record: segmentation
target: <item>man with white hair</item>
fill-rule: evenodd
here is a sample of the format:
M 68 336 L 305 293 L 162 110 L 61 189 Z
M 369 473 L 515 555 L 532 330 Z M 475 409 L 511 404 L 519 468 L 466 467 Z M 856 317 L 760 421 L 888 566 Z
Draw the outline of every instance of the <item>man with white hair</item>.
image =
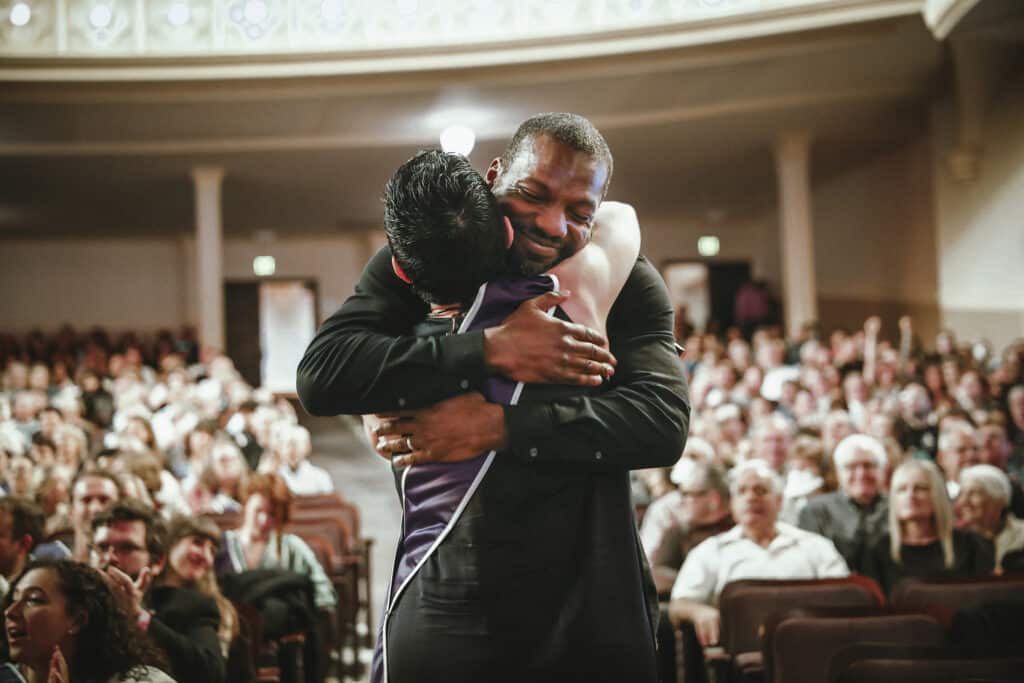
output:
M 956 502 L 956 511 L 961 527 L 977 533 L 993 541 L 995 547 L 997 572 L 1003 569 L 1003 559 L 1010 553 L 1024 551 L 1024 521 L 1010 513 L 1009 507 L 1011 496 L 1011 483 L 1005 472 L 992 465 L 981 464 L 964 468 L 960 473 L 960 494 Z
M 750 457 L 765 461 L 777 473 L 781 474 L 784 470 L 789 457 L 793 434 L 793 426 L 788 420 L 780 415 L 773 414 L 755 423 L 751 439 L 752 445 Z
M 798 522 L 800 528 L 831 539 L 852 571 L 862 571 L 865 554 L 872 541 L 887 530 L 888 503 L 882 489 L 887 463 L 886 450 L 876 438 L 862 434 L 853 434 L 840 441 L 832 455 L 840 490 L 815 497 L 800 511 Z
M 686 620 L 693 622 L 699 641 L 706 647 L 719 642 L 720 618 L 717 603 L 724 586 L 730 582 L 742 579 L 810 579 L 848 576 L 849 569 L 831 541 L 823 537 L 777 521 L 782 502 L 783 483 L 781 478 L 765 461 L 753 459 L 736 466 L 730 476 L 731 508 L 737 525 L 727 532 L 711 537 L 693 549 L 687 557 L 672 589 L 669 617 L 676 624 Z
M 640 536 L 659 594 L 668 594 L 689 551 L 708 538 L 731 528 L 734 524 L 729 510 L 729 490 L 725 473 L 721 467 L 713 462 L 713 458 L 693 458 L 688 456 L 691 449 L 703 450 L 702 443 L 710 450 L 710 445 L 698 437 L 690 437 L 684 454 L 673 468 L 670 477 L 677 488 L 652 502 L 643 519 Z
M 282 440 L 283 460 L 278 469 L 278 474 L 282 477 L 293 494 L 301 496 L 328 494 L 334 492 L 334 484 L 328 472 L 322 468 L 312 464 L 308 459 L 312 449 L 309 430 L 299 425 L 286 425 Z

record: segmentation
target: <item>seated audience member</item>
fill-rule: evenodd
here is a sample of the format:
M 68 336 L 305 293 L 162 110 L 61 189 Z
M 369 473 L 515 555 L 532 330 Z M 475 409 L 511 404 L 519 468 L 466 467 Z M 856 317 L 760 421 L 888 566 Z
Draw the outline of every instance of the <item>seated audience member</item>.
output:
M 826 485 L 826 474 L 823 460 L 824 450 L 821 440 L 809 435 L 799 435 L 792 443 L 785 479 L 783 507 L 779 515 L 780 522 L 796 525 L 801 510 L 812 500 L 823 493 Z
M 7 470 L 5 474 L 5 487 L 7 495 L 25 498 L 33 498 L 36 490 L 36 464 L 29 456 L 21 453 L 16 453 L 10 457 L 7 466 Z
M 250 473 L 241 451 L 234 442 L 227 440 L 220 440 L 212 448 L 210 459 L 210 466 L 216 478 L 216 487 L 215 494 L 219 494 L 241 503 Z
M 842 440 L 856 431 L 849 413 L 844 410 L 836 409 L 830 411 L 825 417 L 822 427 L 822 438 L 826 457 L 831 457 L 835 449 Z
M 1011 494 L 1010 480 L 1003 471 L 991 465 L 982 464 L 965 468 L 960 473 L 960 493 L 955 506 L 961 527 L 993 541 L 995 546 L 995 565 L 998 572 L 1002 569 L 1002 559 L 1009 553 L 1024 550 L 1024 521 L 1013 515 L 1009 509 Z
M 283 437 L 284 462 L 278 467 L 277 472 L 284 480 L 293 494 L 297 496 L 328 494 L 334 492 L 334 485 L 327 471 L 309 462 L 308 458 L 312 450 L 310 435 L 308 430 L 298 425 L 289 425 Z
M 888 503 L 883 491 L 887 456 L 882 444 L 874 438 L 866 435 L 854 434 L 843 439 L 834 450 L 833 461 L 839 484 L 839 490 L 814 498 L 800 512 L 798 524 L 802 529 L 830 538 L 852 571 L 863 572 L 866 551 L 873 540 L 885 532 L 888 522 Z
M 1017 384 L 1009 389 L 1006 395 L 1007 412 L 1009 419 L 1007 426 L 1009 439 L 1011 444 L 1011 452 L 1007 469 L 1011 476 L 1018 481 L 1024 480 L 1024 384 Z
M 103 470 L 86 470 L 77 477 L 72 486 L 72 495 L 70 513 L 70 521 L 73 533 L 72 553 L 74 558 L 80 561 L 87 561 L 89 554 L 89 545 L 92 533 L 92 518 L 107 507 L 122 498 L 123 490 L 120 481 L 112 474 Z
M 954 529 L 953 511 L 940 470 L 931 461 L 907 460 L 893 472 L 890 489 L 888 530 L 873 543 L 866 557 L 864 573 L 876 580 L 888 595 L 903 578 L 957 578 L 992 574 L 994 566 L 994 551 L 992 543 L 971 532 Z
M 646 553 L 659 593 L 668 593 L 688 552 L 706 539 L 731 528 L 733 523 L 729 507 L 729 490 L 724 471 L 713 463 L 693 460 L 684 455 L 672 470 L 671 477 L 677 488 L 653 502 L 645 513 L 641 530 L 641 542 Z M 687 442 L 687 448 L 698 438 L 694 437 Z
M 83 564 L 69 560 L 41 560 L 31 563 L 13 583 L 11 591 L 3 601 L 5 625 L 0 641 L 0 649 L 7 663 L 0 666 L 0 680 L 22 683 L 78 683 L 175 683 L 161 668 L 165 667 L 163 656 L 144 636 L 129 615 L 122 610 L 110 585 L 101 573 Z M 187 677 L 181 681 L 202 679 Z
M 823 537 L 777 521 L 782 502 L 782 479 L 766 462 L 751 460 L 736 466 L 730 476 L 732 511 L 737 525 L 730 530 L 707 539 L 688 554 L 672 590 L 668 616 L 677 624 L 684 620 L 693 621 L 701 645 L 708 646 L 719 642 L 720 618 L 717 606 L 719 596 L 727 583 L 741 579 L 810 579 L 848 576 L 848 568 L 832 542 Z
M 157 579 L 158 584 L 196 590 L 215 600 L 220 616 L 218 632 L 222 653 L 227 661 L 227 683 L 250 681 L 254 678 L 247 644 L 240 639 L 240 624 L 238 615 L 233 605 L 221 592 L 214 571 L 214 562 L 222 531 L 208 518 L 176 517 L 169 522 L 167 532 L 167 564 Z
M 759 459 L 768 463 L 776 472 L 781 474 L 785 469 L 790 454 L 793 432 L 793 428 L 790 422 L 781 416 L 777 415 L 771 415 L 754 424 L 753 428 L 751 458 Z
M 92 518 L 93 536 L 90 561 L 93 566 L 107 573 L 116 591 L 121 593 L 131 613 L 157 646 L 166 653 L 174 677 L 182 681 L 206 681 L 220 683 L 225 679 L 225 663 L 218 636 L 220 613 L 215 600 L 198 591 L 167 584 L 149 586 L 153 578 L 159 576 L 164 569 L 166 560 L 165 529 L 154 511 L 135 500 L 122 500 Z
M 291 495 L 285 483 L 278 475 L 257 473 L 250 478 L 243 504 L 243 520 L 241 528 L 226 531 L 217 563 L 217 575 L 237 574 L 256 569 L 286 569 L 309 577 L 314 586 L 316 606 L 321 609 L 334 610 L 337 599 L 331 582 L 311 549 L 299 536 L 282 531 L 287 522 Z
M 951 499 L 955 499 L 959 492 L 959 475 L 961 470 L 971 465 L 982 464 L 981 455 L 974 430 L 969 424 L 958 420 L 950 424 L 940 427 L 940 431 L 936 461 L 945 477 L 947 493 Z

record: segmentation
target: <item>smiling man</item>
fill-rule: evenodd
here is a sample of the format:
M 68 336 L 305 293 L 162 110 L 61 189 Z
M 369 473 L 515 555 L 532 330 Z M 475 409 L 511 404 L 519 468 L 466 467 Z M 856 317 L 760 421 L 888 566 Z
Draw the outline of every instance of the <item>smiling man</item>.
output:
M 459 462 L 492 453 L 491 465 L 468 500 L 460 524 L 447 526 L 437 550 L 424 563 L 397 614 L 384 615 L 398 626 L 383 634 L 391 650 L 378 681 L 558 681 L 578 679 L 655 682 L 654 630 L 657 613 L 653 584 L 638 542 L 629 494 L 628 469 L 672 465 L 684 445 L 689 412 L 685 384 L 672 333 L 672 308 L 659 274 L 643 257 L 637 260 L 607 319 L 608 347 L 601 332 L 546 314 L 567 295 L 549 292 L 523 302 L 511 315 L 479 330 L 439 337 L 415 337 L 414 330 L 427 314 L 427 307 L 394 272 L 387 248 L 371 259 L 353 295 L 321 328 L 298 367 L 298 391 L 305 408 L 314 414 L 388 413 L 376 444 L 383 454 L 400 456 L 404 466 Z M 604 140 L 590 122 L 571 114 L 541 114 L 526 121 L 485 176 L 514 230 L 514 269 L 493 275 L 532 278 L 577 252 L 588 240 L 612 173 L 612 157 Z M 487 402 L 481 392 L 494 375 L 529 384 L 515 406 Z

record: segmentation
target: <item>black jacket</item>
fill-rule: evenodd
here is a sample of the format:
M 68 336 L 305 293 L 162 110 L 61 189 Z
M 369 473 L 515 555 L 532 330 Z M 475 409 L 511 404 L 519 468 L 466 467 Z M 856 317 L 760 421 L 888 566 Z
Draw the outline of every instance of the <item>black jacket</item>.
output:
M 166 654 L 172 669 L 171 674 L 177 681 L 194 681 L 198 683 L 221 683 L 225 677 L 225 664 L 217 634 L 221 616 L 214 600 L 205 594 L 189 589 L 167 586 L 154 586 L 146 593 L 144 605 L 153 615 L 147 633 Z
M 536 628 L 548 630 L 548 642 L 562 651 L 547 659 L 582 676 L 587 667 L 608 680 L 655 681 L 653 647 L 657 614 L 655 590 L 636 534 L 628 478 L 629 469 L 669 466 L 677 460 L 685 443 L 689 413 L 685 381 L 673 338 L 673 314 L 664 283 L 654 268 L 641 256 L 612 309 L 607 326 L 611 349 L 618 361 L 614 378 L 605 392 L 590 395 L 567 387 L 529 387 L 519 405 L 504 408 L 511 447 L 498 455 L 465 520 L 438 551 L 436 572 L 464 573 L 468 558 L 476 558 L 479 571 L 478 604 L 497 634 Z M 314 415 L 361 414 L 424 406 L 482 384 L 486 378 L 482 332 L 421 339 L 411 333 L 428 309 L 391 271 L 390 253 L 385 248 L 368 263 L 352 297 L 322 325 L 299 365 L 297 383 L 302 405 Z

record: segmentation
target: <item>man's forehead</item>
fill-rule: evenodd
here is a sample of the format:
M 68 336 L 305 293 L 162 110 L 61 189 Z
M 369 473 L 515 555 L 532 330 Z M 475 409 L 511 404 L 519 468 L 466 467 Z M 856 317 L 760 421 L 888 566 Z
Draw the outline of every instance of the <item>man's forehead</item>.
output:
M 512 181 L 527 179 L 547 185 L 563 186 L 576 192 L 591 194 L 589 198 L 595 205 L 600 202 L 609 170 L 607 162 L 583 151 L 575 150 L 545 134 L 540 134 L 523 140 L 515 154 L 506 172 L 510 174 Z M 588 198 L 580 196 L 581 201 Z
M 145 523 L 140 520 L 116 520 L 97 528 L 95 534 L 97 538 L 128 537 L 145 537 Z

